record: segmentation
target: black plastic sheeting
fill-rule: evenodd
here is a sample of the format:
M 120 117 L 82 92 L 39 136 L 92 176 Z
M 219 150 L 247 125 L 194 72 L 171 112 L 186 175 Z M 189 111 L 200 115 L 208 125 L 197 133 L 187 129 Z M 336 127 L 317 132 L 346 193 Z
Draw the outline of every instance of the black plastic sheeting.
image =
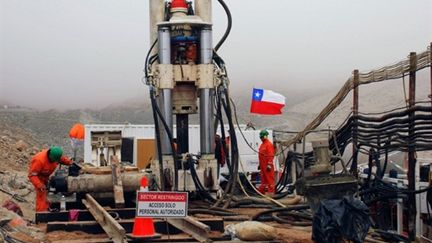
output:
M 359 243 L 363 242 L 371 225 L 371 221 L 369 215 L 369 208 L 361 201 L 352 197 L 345 197 L 342 199 L 327 199 L 321 201 L 313 219 L 312 239 L 318 243 L 335 243 L 340 242 L 344 239 Z

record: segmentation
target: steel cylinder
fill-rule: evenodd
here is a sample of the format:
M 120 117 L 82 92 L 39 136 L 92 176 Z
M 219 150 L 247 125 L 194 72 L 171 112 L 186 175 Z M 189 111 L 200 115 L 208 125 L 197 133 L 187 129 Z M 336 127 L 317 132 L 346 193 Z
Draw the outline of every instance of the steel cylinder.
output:
M 158 50 L 159 60 L 160 64 L 170 64 L 171 62 L 171 50 L 170 35 L 170 31 L 169 27 L 160 27 L 158 30 Z
M 214 112 L 214 97 L 214 89 L 210 88 L 204 88 L 200 90 L 200 107 L 199 105 L 200 113 L 200 150 L 202 154 L 210 154 L 214 153 L 214 128 L 213 126 L 214 120 L 213 116 Z M 201 30 L 200 47 L 200 56 L 201 64 L 211 64 L 212 62 L 213 47 L 212 46 L 212 31 L 210 27 L 206 27 Z
M 68 176 L 67 179 L 67 192 L 71 193 L 76 192 L 113 192 L 113 182 L 112 175 L 110 174 L 97 175 L 91 174 L 84 174 L 76 177 Z M 123 190 L 126 192 L 130 192 L 138 190 L 140 187 L 140 182 L 143 176 L 147 174 L 136 172 L 129 172 L 121 174 L 122 180 Z
M 150 22 L 149 20 L 150 28 L 150 46 L 155 41 L 158 36 L 158 32 L 157 23 L 161 22 L 164 20 L 165 2 L 164 0 L 149 0 L 149 4 Z M 157 52 L 157 48 L 154 48 L 151 54 L 153 55 Z
M 201 64 L 211 64 L 212 62 L 213 49 L 212 42 L 212 31 L 210 27 L 205 27 L 201 30 L 200 39 L 200 56 Z
M 213 115 L 214 105 L 213 103 L 214 89 L 201 89 L 200 92 L 200 150 L 202 154 L 210 154 L 214 153 L 214 125 L 213 127 L 214 120 Z
M 158 106 L 162 114 L 162 116 L 166 123 L 170 132 L 171 132 L 172 135 L 173 129 L 173 124 L 172 101 L 172 90 L 170 89 L 162 89 L 160 93 L 159 94 L 157 102 L 158 102 Z M 170 140 L 167 132 L 165 127 L 162 122 L 161 119 L 158 119 L 159 123 L 159 131 L 155 132 L 160 132 L 161 144 L 162 154 L 165 155 L 172 154 L 172 150 Z
M 162 116 L 168 126 L 169 131 L 170 131 L 172 135 L 173 127 L 173 114 L 172 109 L 173 105 L 172 96 L 172 90 L 164 88 L 160 90 L 158 97 L 158 106 L 162 114 Z M 158 31 L 158 37 L 159 43 L 158 50 L 159 60 L 160 64 L 171 64 L 171 54 L 170 33 L 170 29 L 167 27 L 161 27 Z M 159 118 L 159 131 L 155 131 L 160 133 L 162 154 L 167 155 L 172 154 L 172 150 L 170 140 L 167 132 L 163 124 Z

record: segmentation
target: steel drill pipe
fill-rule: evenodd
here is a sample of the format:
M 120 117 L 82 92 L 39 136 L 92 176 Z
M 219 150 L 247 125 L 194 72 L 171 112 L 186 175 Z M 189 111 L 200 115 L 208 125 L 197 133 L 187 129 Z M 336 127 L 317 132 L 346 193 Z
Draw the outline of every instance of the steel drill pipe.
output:
M 75 177 L 67 176 L 67 192 L 71 193 L 76 192 L 113 192 L 113 182 L 111 174 L 101 175 L 86 174 Z M 135 191 L 139 189 L 141 179 L 146 175 L 143 173 L 122 173 L 121 178 L 122 182 L 124 191 L 129 192 Z

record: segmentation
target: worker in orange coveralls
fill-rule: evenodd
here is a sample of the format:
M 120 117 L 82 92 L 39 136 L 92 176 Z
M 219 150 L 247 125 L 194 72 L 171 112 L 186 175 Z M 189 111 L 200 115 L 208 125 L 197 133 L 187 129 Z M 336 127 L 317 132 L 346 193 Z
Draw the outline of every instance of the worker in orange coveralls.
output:
M 262 142 L 259 148 L 259 164 L 261 179 L 261 184 L 258 189 L 263 194 L 267 193 L 272 194 L 275 192 L 274 167 L 273 161 L 275 152 L 273 145 L 268 139 L 269 134 L 267 130 L 262 130 L 259 135 Z
M 65 156 L 62 156 L 63 152 L 60 147 L 53 146 L 49 149 L 43 150 L 37 154 L 33 157 L 30 164 L 28 177 L 31 183 L 34 185 L 36 193 L 36 212 L 47 211 L 50 205 L 47 199 L 48 194 L 48 190 L 47 185 L 50 175 L 54 172 L 57 167 L 59 163 L 66 165 L 70 165 L 74 162 Z

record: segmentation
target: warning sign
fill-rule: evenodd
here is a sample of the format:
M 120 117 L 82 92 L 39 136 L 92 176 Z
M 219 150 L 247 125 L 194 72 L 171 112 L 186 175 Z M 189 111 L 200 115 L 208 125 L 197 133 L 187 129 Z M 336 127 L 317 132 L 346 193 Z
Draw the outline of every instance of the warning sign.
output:
M 147 192 L 137 191 L 137 217 L 158 217 L 162 218 L 169 217 L 187 217 L 187 212 L 188 194 L 185 192 Z

